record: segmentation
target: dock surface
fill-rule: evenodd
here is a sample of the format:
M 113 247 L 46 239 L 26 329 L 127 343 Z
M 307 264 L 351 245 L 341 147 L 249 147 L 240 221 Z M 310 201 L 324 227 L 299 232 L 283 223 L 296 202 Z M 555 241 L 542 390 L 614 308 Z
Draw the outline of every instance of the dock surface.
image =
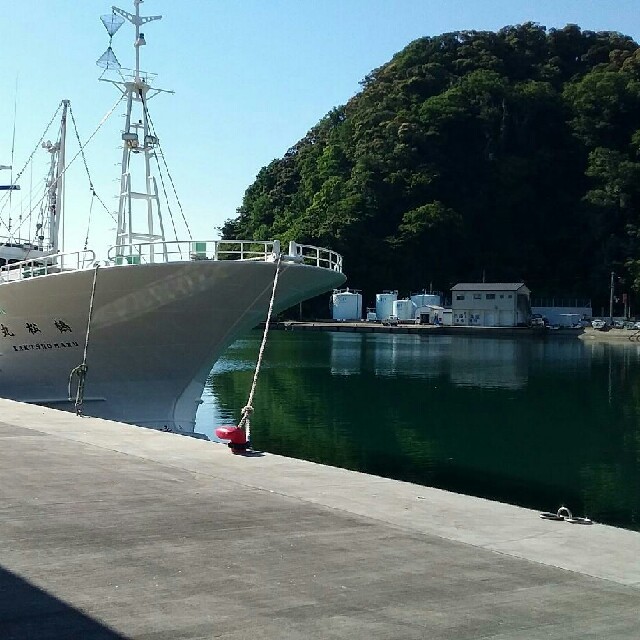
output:
M 599 638 L 610 640 L 640 638 L 640 534 L 597 524 L 589 526 L 541 520 L 536 511 L 268 454 L 251 457 L 234 457 L 224 445 L 8 401 L 0 399 L 0 638 L 5 640 L 77 638 L 162 640 L 222 638 L 226 640 L 349 639 L 472 639 L 517 640 Z

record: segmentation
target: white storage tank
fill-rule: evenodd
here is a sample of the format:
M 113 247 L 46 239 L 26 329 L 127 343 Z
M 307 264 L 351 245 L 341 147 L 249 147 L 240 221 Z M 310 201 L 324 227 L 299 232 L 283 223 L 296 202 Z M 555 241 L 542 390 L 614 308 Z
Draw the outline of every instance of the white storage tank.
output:
M 346 320 L 360 320 L 362 317 L 362 296 L 360 292 L 356 290 L 344 289 L 346 290 L 334 290 L 331 301 L 332 311 L 332 318 L 339 321 Z
M 437 306 L 442 306 L 442 302 L 440 294 L 422 292 L 413 294 L 412 293 L 410 297 L 416 307 Z
M 389 316 L 394 315 L 393 308 L 393 302 L 397 300 L 397 291 L 386 291 L 376 295 L 376 316 L 378 320 L 385 320 L 389 318 Z
M 397 317 L 399 321 L 407 321 L 415 319 L 415 315 L 416 307 L 411 299 L 401 299 L 393 302 L 393 314 Z

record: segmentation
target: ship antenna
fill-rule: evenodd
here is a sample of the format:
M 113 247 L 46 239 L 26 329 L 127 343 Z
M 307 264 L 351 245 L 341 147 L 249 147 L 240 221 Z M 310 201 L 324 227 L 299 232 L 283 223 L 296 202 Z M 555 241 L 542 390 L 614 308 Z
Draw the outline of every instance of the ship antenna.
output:
M 134 45 L 136 53 L 135 82 L 140 82 L 140 47 L 146 45 L 144 34 L 140 32 L 140 26 L 152 21 L 160 20 L 163 16 L 140 16 L 139 7 L 143 0 L 134 0 L 133 3 L 136 11 L 135 15 L 114 6 L 112 9 L 113 13 L 118 15 L 132 23 L 135 27 L 136 32 Z

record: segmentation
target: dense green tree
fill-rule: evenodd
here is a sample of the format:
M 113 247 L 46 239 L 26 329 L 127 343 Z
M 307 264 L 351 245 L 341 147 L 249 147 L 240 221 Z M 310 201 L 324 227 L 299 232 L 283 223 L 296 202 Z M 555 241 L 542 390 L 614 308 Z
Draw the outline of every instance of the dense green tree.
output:
M 345 105 L 332 110 L 281 158 L 262 169 L 246 193 L 236 219 L 227 221 L 223 228 L 224 238 L 275 238 L 330 246 L 343 254 L 351 286 L 364 289 L 367 300 L 382 288 L 398 288 L 404 293 L 431 285 L 446 292 L 455 281 L 479 279 L 483 274 L 490 280 L 524 279 L 536 295 L 590 295 L 598 306 L 608 299 L 609 272 L 614 269 L 636 292 L 640 292 L 640 49 L 633 40 L 618 33 L 584 31 L 575 25 L 549 30 L 532 22 L 491 32 L 464 31 L 417 39 L 362 81 L 362 90 Z

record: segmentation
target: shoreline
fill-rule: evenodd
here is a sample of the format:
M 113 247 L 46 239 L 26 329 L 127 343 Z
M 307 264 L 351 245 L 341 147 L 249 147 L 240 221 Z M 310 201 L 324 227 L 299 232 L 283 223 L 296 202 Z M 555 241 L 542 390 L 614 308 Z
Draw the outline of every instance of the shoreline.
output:
M 633 343 L 640 342 L 640 330 L 635 330 L 617 329 L 613 328 L 607 331 L 601 331 L 588 327 L 584 331 L 584 333 L 579 337 L 584 340 L 591 340 L 607 342 L 631 342 Z
M 323 331 L 353 333 L 409 334 L 427 336 L 522 337 L 530 338 L 535 337 L 573 339 L 608 342 L 640 342 L 640 330 L 611 329 L 607 331 L 596 330 L 591 327 L 574 328 L 545 329 L 526 327 L 483 327 L 421 325 L 410 323 L 400 323 L 395 326 L 385 326 L 378 322 L 356 321 L 342 321 L 324 320 L 302 321 L 285 321 L 272 322 L 270 328 L 276 330 L 305 331 Z

